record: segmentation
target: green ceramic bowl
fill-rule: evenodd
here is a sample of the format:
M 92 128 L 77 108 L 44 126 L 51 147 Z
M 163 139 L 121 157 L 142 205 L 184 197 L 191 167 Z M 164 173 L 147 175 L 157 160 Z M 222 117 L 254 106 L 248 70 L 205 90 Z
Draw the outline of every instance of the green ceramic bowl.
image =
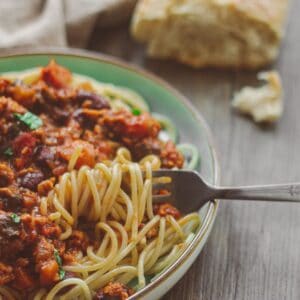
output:
M 194 144 L 198 149 L 201 159 L 201 166 L 199 170 L 208 182 L 214 183 L 218 183 L 219 175 L 219 171 L 217 159 L 210 132 L 206 123 L 202 117 L 190 103 L 190 102 L 165 82 L 151 74 L 131 65 L 126 64 L 113 58 L 81 50 L 73 50 L 51 49 L 47 48 L 38 50 L 28 49 L 15 50 L 4 53 L 0 58 L 0 74 L 6 72 L 19 71 L 47 64 L 49 59 L 53 58 L 60 64 L 65 66 L 74 72 L 92 77 L 100 81 L 111 83 L 121 86 L 127 87 L 136 91 L 142 95 L 148 103 L 152 112 L 158 112 L 172 119 L 179 131 L 179 139 L 180 143 L 185 142 Z M 217 201 L 212 201 L 199 211 L 203 222 L 193 241 L 177 261 L 152 282 L 130 298 L 154 299 L 158 299 L 170 289 L 184 274 L 201 251 L 209 235 L 215 219 L 218 204 Z

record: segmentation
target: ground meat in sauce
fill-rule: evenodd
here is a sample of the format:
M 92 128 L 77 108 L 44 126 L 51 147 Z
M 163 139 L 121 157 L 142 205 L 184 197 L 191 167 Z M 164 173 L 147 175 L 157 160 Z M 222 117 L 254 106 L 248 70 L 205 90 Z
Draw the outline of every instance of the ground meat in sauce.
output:
M 26 258 L 19 258 L 21 259 L 17 259 L 17 260 L 14 267 L 14 271 L 15 279 L 12 285 L 13 285 L 14 288 L 25 291 L 33 289 L 37 283 L 37 281 L 35 277 L 35 275 L 31 269 L 29 260 Z
M 44 176 L 42 172 L 38 170 L 37 171 L 33 170 L 34 171 L 29 171 L 24 174 L 24 175 L 20 177 L 20 186 L 24 187 L 33 191 L 36 191 L 39 184 L 40 183 L 44 180 Z
M 0 187 L 5 187 L 11 185 L 14 179 L 14 173 L 12 169 L 9 165 L 8 163 L 4 162 L 0 162 Z
M 15 223 L 12 218 L 11 215 L 13 214 L 0 210 L 0 254 L 1 260 L 6 260 L 23 250 L 24 246 L 21 240 L 19 239 L 20 235 L 21 228 L 20 228 L 19 224 Z
M 69 161 L 75 148 L 81 147 L 82 151 L 75 165 L 77 169 L 84 165 L 92 167 L 98 162 L 109 159 L 113 159 L 119 147 L 126 146 L 132 153 L 133 159 L 137 161 L 148 154 L 155 154 L 161 158 L 163 168 L 182 167 L 183 157 L 172 142 L 164 143 L 157 138 L 161 125 L 148 113 L 143 113 L 137 116 L 128 111 L 122 110 L 117 112 L 111 109 L 109 102 L 105 97 L 94 92 L 91 86 L 87 83 L 75 88 L 71 86 L 72 74 L 66 69 L 52 61 L 42 69 L 39 78 L 33 84 L 26 84 L 20 80 L 12 81 L 0 77 L 0 285 L 6 285 L 23 291 L 24 295 L 33 289 L 52 286 L 61 279 L 59 274 L 60 266 L 57 260 L 57 254 L 63 264 L 74 263 L 79 251 L 85 253 L 88 246 L 93 244 L 93 235 L 90 230 L 74 230 L 70 238 L 65 241 L 60 241 L 61 228 L 47 217 L 41 215 L 39 209 L 39 196 L 45 196 L 53 187 L 59 176 L 67 171 Z M 94 299 L 126 299 L 134 292 L 120 283 L 114 282 L 99 290 Z M 174 207 L 164 206 L 157 209 L 157 213 L 164 216 L 168 214 L 178 217 L 179 213 Z M 42 125 L 36 127 L 20 118 L 26 114 L 38 118 Z M 153 231 L 148 238 L 154 237 L 158 233 Z M 65 276 L 75 276 L 71 272 Z
M 59 280 L 58 270 L 59 272 L 59 266 L 54 256 L 54 249 L 55 251 L 54 245 L 43 237 L 40 237 L 34 249 L 33 255 L 35 260 L 35 270 L 39 275 L 39 279 L 41 286 L 48 286 Z
M 182 154 L 176 150 L 175 145 L 170 141 L 165 144 L 162 141 L 158 140 L 158 134 L 160 130 L 160 124 L 147 113 L 144 113 L 138 116 L 132 116 L 128 111 L 117 111 L 119 112 L 107 111 L 100 120 L 100 121 L 106 130 L 106 135 L 110 138 L 115 140 L 126 146 L 132 152 L 134 159 L 139 160 L 149 154 L 154 154 L 160 156 L 162 160 L 162 167 L 169 168 L 177 167 L 181 168 L 184 162 Z
M 67 87 L 71 82 L 72 78 L 72 76 L 70 72 L 65 68 L 57 64 L 56 64 L 54 60 L 52 60 L 48 65 L 42 69 L 41 76 L 42 80 L 50 86 L 52 86 L 55 88 L 59 89 Z
M 118 282 L 110 282 L 104 287 L 99 290 L 94 297 L 93 300 L 125 300 L 134 293 L 134 291 L 123 284 Z
M 157 137 L 160 130 L 160 126 L 159 122 L 152 118 L 149 114 L 145 112 L 138 116 L 133 115 L 127 111 L 122 110 L 117 112 L 113 111 L 109 111 L 103 115 L 102 123 L 108 130 L 108 135 L 109 135 L 122 141 L 125 143 L 133 143 L 147 137 Z
M 175 207 L 169 203 L 163 203 L 157 204 L 157 203 L 153 205 L 153 208 L 154 214 L 160 215 L 162 217 L 166 217 L 164 216 L 170 215 L 174 217 L 176 219 L 180 218 L 181 215 L 177 208 Z
M 83 232 L 85 231 L 77 230 L 73 230 L 73 231 L 70 237 L 67 242 L 67 245 L 69 249 L 78 250 L 84 252 L 82 253 L 86 253 L 87 248 L 89 245 L 89 239 L 87 233 Z
M 4 285 L 10 282 L 15 278 L 13 270 L 13 267 L 11 266 L 0 262 L 0 286 Z
M 24 199 L 21 195 L 20 190 L 15 187 L 3 187 L 1 188 L 0 189 L 0 209 L 7 211 L 19 211 L 21 208 L 24 201 Z

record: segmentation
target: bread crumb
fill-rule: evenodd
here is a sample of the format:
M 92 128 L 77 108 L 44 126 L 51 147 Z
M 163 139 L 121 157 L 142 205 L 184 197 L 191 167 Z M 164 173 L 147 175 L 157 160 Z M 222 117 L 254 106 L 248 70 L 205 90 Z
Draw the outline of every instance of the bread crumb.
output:
M 267 82 L 262 86 L 257 88 L 251 87 L 245 87 L 235 94 L 232 102 L 232 106 L 241 112 L 246 114 L 251 115 L 255 122 L 259 123 L 262 122 L 274 122 L 278 120 L 281 116 L 283 111 L 283 92 L 281 80 L 279 73 L 276 71 L 271 71 L 267 72 L 260 72 L 257 77 L 258 79 Z

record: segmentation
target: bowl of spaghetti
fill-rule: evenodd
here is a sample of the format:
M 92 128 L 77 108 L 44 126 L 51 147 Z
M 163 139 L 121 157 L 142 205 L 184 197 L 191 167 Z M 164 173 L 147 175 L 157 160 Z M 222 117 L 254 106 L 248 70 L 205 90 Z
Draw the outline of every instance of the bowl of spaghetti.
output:
M 199 211 L 184 216 L 169 203 L 154 204 L 151 196 L 168 192 L 162 188 L 154 190 L 152 184 L 164 182 L 165 178 L 154 178 L 151 172 L 163 168 L 197 169 L 210 183 L 218 183 L 218 165 L 209 130 L 204 120 L 178 92 L 156 77 L 144 71 L 111 58 L 77 50 L 45 50 L 33 51 L 28 49 L 20 53 L 11 53 L 0 58 L 0 295 L 5 299 L 158 299 L 180 279 L 200 252 L 208 237 L 216 216 L 217 201 L 212 201 Z

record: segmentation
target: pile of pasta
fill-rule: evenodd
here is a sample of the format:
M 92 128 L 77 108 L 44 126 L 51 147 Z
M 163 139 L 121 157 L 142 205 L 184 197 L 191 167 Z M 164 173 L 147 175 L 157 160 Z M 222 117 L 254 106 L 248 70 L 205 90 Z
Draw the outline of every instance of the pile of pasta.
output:
M 85 166 L 78 170 L 73 169 L 82 149 L 76 149 L 69 165 L 69 172 L 64 174 L 55 188 L 48 196 L 41 199 L 41 213 L 50 215 L 51 219 L 61 225 L 64 230 L 59 239 L 64 240 L 71 235 L 73 228 L 77 227 L 80 217 L 85 217 L 86 220 L 95 222 L 95 234 L 101 241 L 99 248 L 88 247 L 86 255 L 80 254 L 76 264 L 63 266 L 64 270 L 75 273 L 76 277 L 63 280 L 54 286 L 47 295 L 46 299 L 52 299 L 67 286 L 72 286 L 64 295 L 62 299 L 73 299 L 77 297 L 90 300 L 94 291 L 102 287 L 111 281 L 116 281 L 126 284 L 137 278 L 137 288 L 145 287 L 147 275 L 155 276 L 175 261 L 192 239 L 196 230 L 200 224 L 199 213 L 194 213 L 186 215 L 176 220 L 173 216 L 168 215 L 164 217 L 153 214 L 152 191 L 152 184 L 156 182 L 163 182 L 165 178 L 152 178 L 152 171 L 160 168 L 160 161 L 155 155 L 149 155 L 138 163 L 132 162 L 129 151 L 122 147 L 118 152 L 115 160 L 97 164 L 93 169 Z M 152 229 L 157 229 L 157 237 L 150 239 L 146 236 Z M 48 292 L 40 290 L 34 299 L 40 299 Z M 138 226 L 143 222 L 144 226 Z

